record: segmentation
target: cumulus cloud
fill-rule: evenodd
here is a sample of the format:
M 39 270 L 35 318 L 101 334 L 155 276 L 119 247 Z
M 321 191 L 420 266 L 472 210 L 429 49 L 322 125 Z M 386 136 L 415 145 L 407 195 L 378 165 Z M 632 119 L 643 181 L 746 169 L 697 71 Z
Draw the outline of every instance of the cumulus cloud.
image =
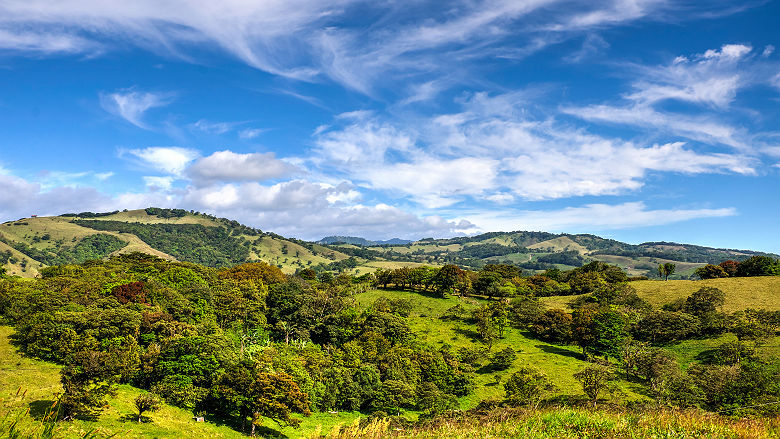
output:
M 240 154 L 227 150 L 216 152 L 207 157 L 203 157 L 194 162 L 187 170 L 187 174 L 198 186 L 220 181 L 259 181 L 287 176 L 300 171 L 294 166 L 281 160 L 276 159 L 274 153 L 254 153 Z
M 147 128 L 147 126 L 143 121 L 143 116 L 149 109 L 167 105 L 171 102 L 171 96 L 167 94 L 147 92 L 141 92 L 133 90 L 125 90 L 112 93 L 105 93 L 100 95 L 101 106 L 107 111 L 124 119 L 134 125 L 141 128 Z
M 151 147 L 140 149 L 133 149 L 120 151 L 120 156 L 128 156 L 137 160 L 139 164 L 152 169 L 174 175 L 181 175 L 189 163 L 196 159 L 200 155 L 196 150 L 179 147 L 171 146 L 169 147 Z

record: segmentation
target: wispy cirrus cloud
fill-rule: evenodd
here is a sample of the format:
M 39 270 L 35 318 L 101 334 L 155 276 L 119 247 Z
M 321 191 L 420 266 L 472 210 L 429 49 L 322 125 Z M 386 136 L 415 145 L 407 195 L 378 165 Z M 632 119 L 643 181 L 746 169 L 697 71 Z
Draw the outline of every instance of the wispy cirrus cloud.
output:
M 730 13 L 728 2 L 713 2 L 695 7 L 654 0 L 614 0 L 602 2 L 581 2 L 573 0 L 511 0 L 455 1 L 443 10 L 438 2 L 430 0 L 410 4 L 371 2 L 363 0 L 302 0 L 247 2 L 236 0 L 221 1 L 218 7 L 206 0 L 183 0 L 116 2 L 93 0 L 9 0 L 0 4 L 0 47 L 12 47 L 19 52 L 72 53 L 107 51 L 127 44 L 186 59 L 196 56 L 193 47 L 215 47 L 255 68 L 280 76 L 306 81 L 317 81 L 325 78 L 370 96 L 380 80 L 387 87 L 394 87 L 394 79 L 419 76 L 421 85 L 437 77 L 452 75 L 452 63 L 457 60 L 460 72 L 466 72 L 474 60 L 510 53 L 531 53 L 545 47 L 585 33 L 644 20 L 657 21 L 705 17 L 719 10 Z
M 696 219 L 725 217 L 737 215 L 737 210 L 733 208 L 694 208 L 650 209 L 642 202 L 628 202 L 617 204 L 589 204 L 550 210 L 501 210 L 487 214 L 482 213 L 473 215 L 465 214 L 464 217 L 487 231 L 498 230 L 506 231 L 519 230 L 539 230 L 574 233 L 595 232 L 672 224 Z
M 144 114 L 150 109 L 167 105 L 172 102 L 173 94 L 167 93 L 143 92 L 132 89 L 128 89 L 110 93 L 104 93 L 100 95 L 100 101 L 101 105 L 106 111 L 122 118 L 137 127 L 146 129 L 148 128 L 143 119 Z

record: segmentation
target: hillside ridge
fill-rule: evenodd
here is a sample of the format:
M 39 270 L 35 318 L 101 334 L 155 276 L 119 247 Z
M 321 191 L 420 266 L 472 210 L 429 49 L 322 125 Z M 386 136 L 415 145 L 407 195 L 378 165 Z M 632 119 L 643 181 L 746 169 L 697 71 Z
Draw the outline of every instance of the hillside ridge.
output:
M 315 242 L 290 238 L 244 225 L 237 221 L 188 210 L 151 208 L 97 213 L 92 212 L 68 213 L 58 216 L 25 218 L 0 224 L 0 265 L 11 275 L 34 277 L 46 266 L 81 262 L 138 251 L 167 259 L 218 267 L 263 260 L 289 273 L 309 268 L 319 271 L 347 272 L 362 274 L 382 268 L 396 268 L 402 266 L 455 264 L 476 269 L 490 263 L 512 264 L 530 272 L 553 268 L 568 269 L 596 260 L 618 265 L 631 275 L 657 276 L 656 268 L 659 263 L 676 263 L 677 270 L 673 277 L 680 279 L 690 278 L 696 268 L 709 263 L 715 264 L 729 259 L 742 260 L 754 255 L 779 256 L 758 251 L 717 248 L 663 241 L 630 244 L 590 234 L 553 233 L 536 231 L 490 232 L 477 235 L 438 239 L 428 238 L 412 241 L 395 238 L 381 242 L 353 236 L 329 236 Z

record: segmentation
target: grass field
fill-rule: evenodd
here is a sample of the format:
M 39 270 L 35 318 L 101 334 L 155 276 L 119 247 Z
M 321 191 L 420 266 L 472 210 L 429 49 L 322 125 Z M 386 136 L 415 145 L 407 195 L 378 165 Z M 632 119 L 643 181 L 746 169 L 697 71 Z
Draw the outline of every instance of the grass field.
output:
M 757 309 L 780 310 L 780 276 L 767 276 L 765 277 L 746 277 L 700 280 L 671 280 L 667 281 L 655 280 L 634 281 L 629 284 L 636 289 L 639 296 L 647 301 L 655 308 L 659 308 L 678 299 L 684 299 L 694 292 L 705 286 L 715 287 L 723 291 L 726 295 L 723 310 L 729 312 L 744 310 L 750 308 Z M 552 296 L 540 298 L 547 308 L 571 310 L 567 304 L 581 296 Z
M 780 276 L 767 276 L 763 277 L 745 277 L 699 280 L 676 280 L 662 281 L 651 280 L 630 282 L 637 291 L 638 295 L 648 301 L 656 308 L 680 298 L 685 298 L 702 287 L 707 286 L 719 288 L 727 295 L 723 311 L 732 312 L 749 308 L 773 310 L 780 310 Z
M 379 421 L 363 427 L 355 426 L 338 434 L 327 435 L 327 439 L 351 439 L 356 438 L 377 439 L 387 437 L 417 439 L 445 438 L 449 439 L 488 438 L 494 439 L 503 438 L 543 439 L 562 438 L 620 438 L 643 439 L 678 438 L 749 439 L 777 438 L 780 433 L 780 419 L 774 418 L 759 420 L 736 420 L 693 411 L 686 412 L 663 410 L 655 410 L 638 413 L 614 411 L 560 408 L 538 409 L 512 409 L 442 421 L 432 425 L 421 426 L 407 430 L 399 429 L 388 432 L 386 423 Z

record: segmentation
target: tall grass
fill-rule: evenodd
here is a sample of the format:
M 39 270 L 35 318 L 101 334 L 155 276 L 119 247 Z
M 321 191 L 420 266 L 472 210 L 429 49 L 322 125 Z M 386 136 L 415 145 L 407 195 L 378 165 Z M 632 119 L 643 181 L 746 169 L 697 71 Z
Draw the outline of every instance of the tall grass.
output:
M 696 411 L 661 410 L 649 413 L 644 413 L 564 408 L 549 408 L 541 410 L 519 409 L 503 409 L 480 414 L 463 411 L 461 416 L 442 418 L 429 423 L 406 429 L 392 428 L 387 420 L 374 420 L 361 426 L 358 421 L 347 427 L 335 428 L 326 435 L 316 431 L 310 438 L 342 439 L 391 437 L 420 439 L 435 438 L 512 438 L 535 439 L 558 438 L 630 438 L 634 439 L 667 438 L 737 438 L 752 439 L 780 437 L 780 418 L 741 420 L 736 420 Z

